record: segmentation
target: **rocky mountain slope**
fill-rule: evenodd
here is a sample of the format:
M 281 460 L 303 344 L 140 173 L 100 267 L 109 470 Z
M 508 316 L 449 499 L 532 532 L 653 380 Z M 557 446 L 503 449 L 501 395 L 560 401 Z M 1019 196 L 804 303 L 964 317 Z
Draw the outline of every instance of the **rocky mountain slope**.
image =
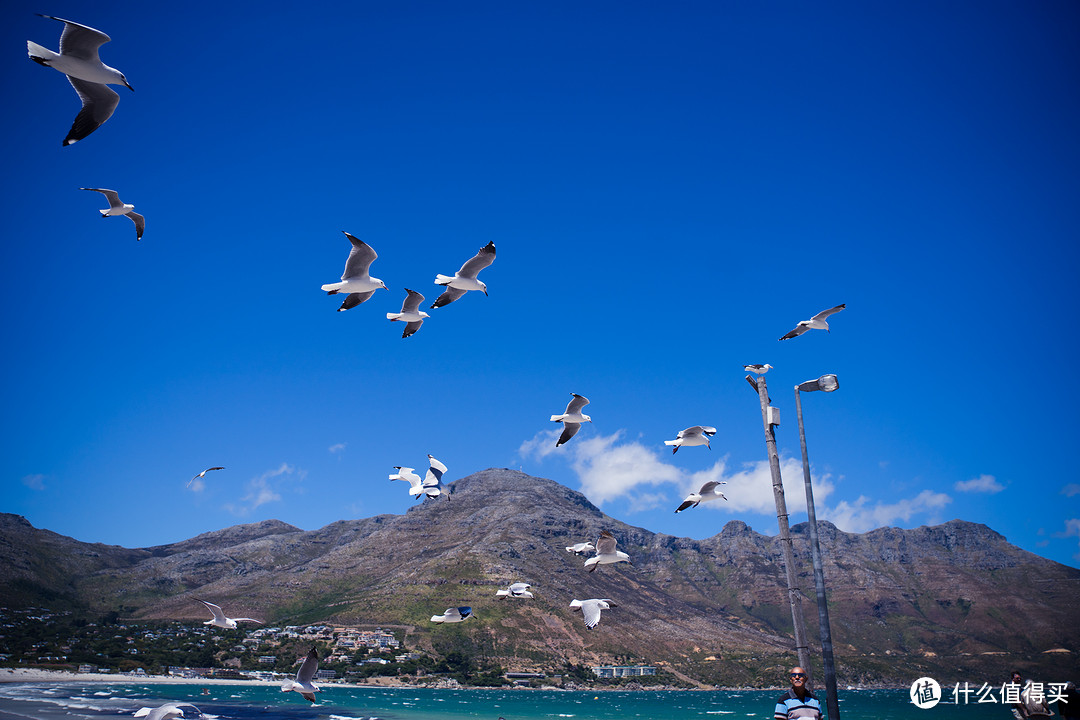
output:
M 653 533 L 607 517 L 580 494 L 553 482 L 506 469 L 490 469 L 456 481 L 451 500 L 428 500 L 402 514 L 339 522 L 309 533 L 275 520 L 233 527 L 174 544 L 136 550 L 82 543 L 31 526 L 17 516 L 0 516 L 0 589 L 9 603 L 51 603 L 145 619 L 205 619 L 195 595 L 219 602 L 232 612 L 286 625 L 325 620 L 342 624 L 409 625 L 409 643 L 437 650 L 461 648 L 491 656 L 516 669 L 555 667 L 565 661 L 593 663 L 634 659 L 669 665 L 706 682 L 733 684 L 779 677 L 777 668 L 791 662 L 791 630 L 778 539 L 758 534 L 739 521 L 729 522 L 718 535 L 700 541 Z M 907 531 L 887 527 L 864 534 L 845 534 L 826 522 L 820 528 L 840 682 L 889 681 L 910 683 L 914 672 L 970 680 L 976 672 L 995 678 L 1009 667 L 1052 668 L 1080 648 L 1080 605 L 1075 600 L 1080 572 L 1019 549 L 985 526 L 956 521 Z M 564 546 L 596 537 L 603 528 L 611 531 L 634 563 L 602 567 L 590 575 Z M 805 524 L 792 528 L 809 635 L 817 638 L 817 619 Z M 572 598 L 611 597 L 617 604 L 591 632 L 567 606 Z M 433 626 L 427 619 L 451 605 L 472 605 L 477 618 L 459 626 Z M 537 597 L 531 601 L 495 599 L 495 589 L 512 581 L 530 582 Z M 1071 653 L 1045 654 L 1062 647 Z

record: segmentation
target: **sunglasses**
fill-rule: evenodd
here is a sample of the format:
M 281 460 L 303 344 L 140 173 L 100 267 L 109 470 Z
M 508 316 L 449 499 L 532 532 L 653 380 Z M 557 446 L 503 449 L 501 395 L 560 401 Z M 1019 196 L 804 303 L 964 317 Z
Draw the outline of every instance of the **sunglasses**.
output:
M 792 678 L 801 678 L 805 679 L 807 674 L 803 673 L 791 673 L 790 676 Z

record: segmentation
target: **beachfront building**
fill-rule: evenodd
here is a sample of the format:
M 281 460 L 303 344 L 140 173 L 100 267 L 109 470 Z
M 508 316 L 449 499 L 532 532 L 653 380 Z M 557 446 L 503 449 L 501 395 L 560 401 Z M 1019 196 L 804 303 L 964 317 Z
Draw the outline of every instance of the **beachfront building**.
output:
M 652 666 L 609 666 L 595 666 L 591 668 L 595 675 L 600 678 L 611 678 L 634 677 L 656 675 L 656 667 Z

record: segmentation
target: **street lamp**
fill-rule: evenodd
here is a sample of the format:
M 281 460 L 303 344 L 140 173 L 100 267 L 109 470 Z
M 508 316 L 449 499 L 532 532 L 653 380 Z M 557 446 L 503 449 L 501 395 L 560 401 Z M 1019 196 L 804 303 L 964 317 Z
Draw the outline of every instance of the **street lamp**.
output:
M 817 529 L 816 516 L 802 415 L 800 396 L 801 392 L 817 391 L 832 392 L 839 388 L 837 375 L 827 374 L 815 380 L 807 381 L 795 386 L 795 393 L 798 428 L 801 448 L 811 550 L 817 599 L 826 691 L 826 699 L 829 720 L 839 720 L 836 679 L 830 625 Z

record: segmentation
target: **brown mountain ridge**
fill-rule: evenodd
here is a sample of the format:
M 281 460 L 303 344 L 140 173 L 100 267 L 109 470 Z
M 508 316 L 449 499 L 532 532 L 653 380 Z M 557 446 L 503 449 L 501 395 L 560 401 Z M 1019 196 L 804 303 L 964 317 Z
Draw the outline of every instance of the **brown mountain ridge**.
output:
M 656 533 L 609 518 L 580 494 L 555 482 L 507 469 L 489 469 L 455 481 L 451 500 L 429 499 L 402 514 L 336 522 L 311 532 L 274 520 L 232 527 L 168 545 L 139 549 L 84 543 L 32 526 L 20 516 L 0 514 L 0 590 L 8 606 L 36 604 L 93 614 L 115 610 L 132 619 L 205 619 L 205 610 L 193 598 L 208 598 L 239 615 L 262 618 L 277 625 L 316 622 L 409 627 L 407 644 L 431 650 L 448 636 L 512 669 L 556 669 L 566 661 L 586 663 L 639 661 L 669 666 L 703 682 L 731 685 L 774 680 L 794 658 L 779 541 L 732 520 L 715 536 L 698 541 Z M 887 682 L 906 684 L 927 673 L 942 681 L 1000 680 L 1013 665 L 1054 680 L 1063 660 L 1075 667 L 1080 642 L 1080 571 L 1016 548 L 987 526 L 957 520 L 911 530 L 884 528 L 861 534 L 843 533 L 826 521 L 819 525 L 840 683 Z M 634 563 L 603 566 L 590 575 L 564 546 L 596 538 L 602 529 L 611 530 Z M 811 645 L 818 635 L 805 523 L 791 528 Z M 592 631 L 568 607 L 571 598 L 612 598 L 617 604 Z M 472 605 L 476 618 L 456 627 L 434 626 L 429 617 L 455 605 Z M 533 600 L 495 599 L 496 589 L 516 580 L 532 584 Z

